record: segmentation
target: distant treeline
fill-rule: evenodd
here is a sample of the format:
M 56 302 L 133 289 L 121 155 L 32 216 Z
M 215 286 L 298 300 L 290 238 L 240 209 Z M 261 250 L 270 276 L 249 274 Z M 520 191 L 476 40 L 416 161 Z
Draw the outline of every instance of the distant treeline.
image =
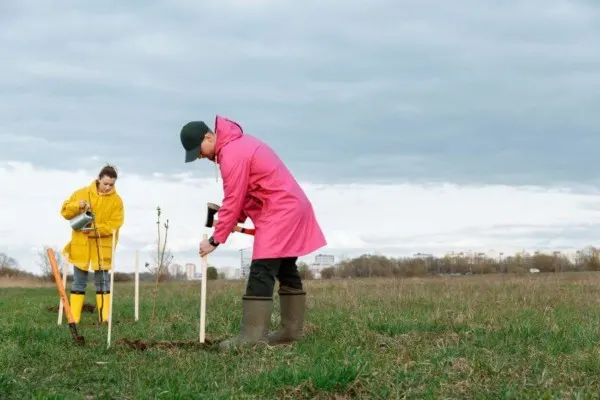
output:
M 381 255 L 364 255 L 343 261 L 331 267 L 321 270 L 321 279 L 373 277 L 415 277 L 431 275 L 516 273 L 517 274 L 528 273 L 533 270 L 545 273 L 551 272 L 600 271 L 600 249 L 588 247 L 578 252 L 574 261 L 557 251 L 551 254 L 536 253 L 531 255 L 515 254 L 494 259 L 481 254 L 470 256 L 459 254 L 453 256 L 437 257 L 430 256 L 394 258 Z M 52 280 L 52 274 L 47 272 L 42 277 L 19 269 L 17 261 L 4 253 L 0 253 L 0 277 L 23 278 L 43 280 Z M 169 281 L 188 280 L 181 267 L 166 268 L 159 278 L 160 281 Z M 207 274 L 208 280 L 225 279 L 225 275 L 212 266 L 208 266 Z M 133 281 L 135 277 L 134 273 L 116 272 L 114 279 L 117 282 Z M 307 264 L 300 262 L 299 271 L 303 279 L 313 279 L 313 274 Z M 139 274 L 140 281 L 156 281 L 156 274 L 144 271 Z M 67 275 L 67 281 L 72 282 L 72 272 Z
M 54 277 L 45 253 L 42 251 L 40 254 L 40 260 L 38 264 L 41 270 L 41 275 L 28 272 L 21 269 L 17 260 L 4 253 L 0 252 L 0 277 L 9 278 L 13 279 L 18 278 L 42 281 L 53 281 Z M 173 268 L 164 268 L 164 270 L 159 278 L 160 281 L 167 281 L 186 280 L 187 278 L 178 265 Z M 117 282 L 134 281 L 135 277 L 135 273 L 115 272 L 114 280 Z M 217 270 L 214 266 L 208 266 L 207 271 L 207 276 L 209 280 L 224 279 L 224 274 L 219 274 Z M 156 281 L 156 274 L 145 271 L 139 274 L 140 281 Z M 60 253 L 55 250 L 55 255 L 57 258 L 57 263 L 62 266 L 66 262 Z M 67 274 L 67 282 L 72 282 L 73 276 L 72 267 Z M 90 274 L 88 279 L 93 280 L 93 274 Z
M 162 273 L 159 280 L 160 282 L 169 281 L 176 281 L 187 280 L 186 274 L 172 274 L 167 271 Z M 133 282 L 135 279 L 135 273 L 115 272 L 114 279 L 115 282 Z M 140 282 L 150 281 L 155 282 L 156 280 L 156 275 L 149 272 L 139 272 L 139 278 Z M 215 267 L 207 267 L 207 276 L 209 280 L 214 280 L 225 277 L 219 275 Z M 72 273 L 67 275 L 67 282 L 72 282 Z M 93 278 L 93 274 L 90 273 L 89 278 L 91 281 Z
M 471 257 L 463 256 L 394 258 L 378 255 L 363 255 L 353 259 L 345 260 L 331 267 L 326 268 L 321 271 L 321 279 L 360 277 L 414 277 L 432 275 L 509 273 L 529 273 L 533 268 L 542 272 L 600 271 L 600 250 L 593 248 L 588 249 L 578 252 L 576 260 L 572 261 L 564 255 L 558 253 L 525 255 L 518 254 L 496 259 L 483 256 Z M 305 280 L 312 278 L 312 274 L 303 268 Z
M 39 280 L 40 278 L 39 276 L 22 270 L 18 268 L 18 264 L 17 260 L 4 253 L 0 253 L 0 278 L 8 278 L 15 279 L 17 278 Z

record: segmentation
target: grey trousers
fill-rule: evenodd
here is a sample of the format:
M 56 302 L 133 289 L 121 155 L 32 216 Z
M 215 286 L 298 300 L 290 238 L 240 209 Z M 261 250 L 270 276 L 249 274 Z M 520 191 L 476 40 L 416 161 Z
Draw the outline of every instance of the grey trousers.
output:
M 74 266 L 73 282 L 71 288 L 71 293 L 85 294 L 86 289 L 88 281 L 88 272 L 80 269 Z M 110 293 L 110 286 L 109 271 L 99 271 L 94 271 L 94 281 L 96 288 L 96 293 Z

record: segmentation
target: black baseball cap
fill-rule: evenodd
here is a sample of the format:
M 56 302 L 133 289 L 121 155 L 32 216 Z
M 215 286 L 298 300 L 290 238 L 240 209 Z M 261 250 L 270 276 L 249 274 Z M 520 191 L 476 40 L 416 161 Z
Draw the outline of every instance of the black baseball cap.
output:
M 205 136 L 210 130 L 208 126 L 202 121 L 191 121 L 184 125 L 181 130 L 180 137 L 182 145 L 185 150 L 185 163 L 191 162 L 197 159 L 200 153 L 201 144 Z

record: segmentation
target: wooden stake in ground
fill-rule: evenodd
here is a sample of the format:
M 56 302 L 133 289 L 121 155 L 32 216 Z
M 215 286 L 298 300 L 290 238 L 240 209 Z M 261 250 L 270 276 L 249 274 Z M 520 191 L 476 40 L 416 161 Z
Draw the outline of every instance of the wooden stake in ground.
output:
M 135 296 L 134 313 L 134 317 L 135 321 L 139 321 L 139 250 L 136 250 L 135 259 Z
M 200 343 L 205 343 L 205 330 L 206 308 L 206 292 L 207 270 L 207 255 L 202 257 L 201 272 L 201 296 L 200 319 L 200 330 L 199 337 Z M 203 234 L 203 240 L 207 240 L 207 234 Z
M 111 334 L 113 309 L 113 305 L 115 298 L 114 282 L 116 251 L 116 232 L 117 231 L 113 230 L 112 235 L 112 258 L 110 274 L 110 283 L 111 299 L 109 303 L 108 329 L 107 336 L 107 350 L 110 346 L 111 342 Z
M 59 305 L 58 318 L 57 325 L 61 325 L 62 324 L 63 314 L 63 304 L 62 297 L 59 301 Z M 62 281 L 63 289 L 66 289 L 66 282 L 67 276 L 68 264 L 64 262 L 63 266 L 63 270 Z

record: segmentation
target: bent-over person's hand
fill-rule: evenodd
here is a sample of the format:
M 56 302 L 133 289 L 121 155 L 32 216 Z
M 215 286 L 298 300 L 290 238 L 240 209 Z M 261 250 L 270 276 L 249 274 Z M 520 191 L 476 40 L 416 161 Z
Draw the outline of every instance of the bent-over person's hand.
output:
M 199 248 L 199 252 L 202 258 L 203 257 L 209 254 L 213 251 L 214 251 L 216 247 L 211 245 L 208 241 L 209 240 L 202 240 L 204 241 L 200 242 Z

